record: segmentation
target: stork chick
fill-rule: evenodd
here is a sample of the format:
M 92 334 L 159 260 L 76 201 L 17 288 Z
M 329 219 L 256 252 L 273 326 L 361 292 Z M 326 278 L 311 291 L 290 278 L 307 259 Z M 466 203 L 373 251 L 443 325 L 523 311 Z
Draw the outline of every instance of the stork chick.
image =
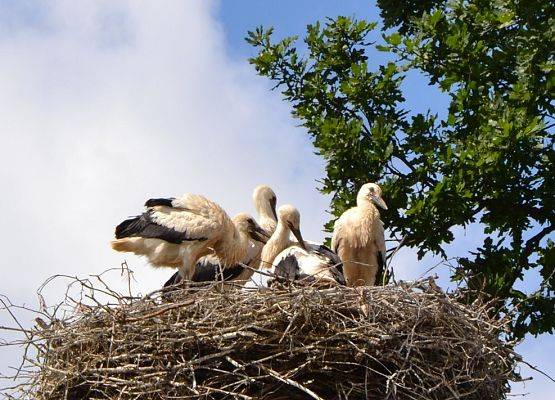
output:
M 262 249 L 260 260 L 260 269 L 270 269 L 275 258 L 279 253 L 294 244 L 290 238 L 292 232 L 296 239 L 297 238 L 299 246 L 305 249 L 307 248 L 300 232 L 300 213 L 294 206 L 286 204 L 282 206 L 278 209 L 278 220 L 276 228 L 274 232 Z
M 252 269 L 243 267 L 246 265 L 252 268 L 257 268 L 260 262 L 260 257 L 264 243 L 252 239 L 246 257 L 241 260 L 241 263 L 223 268 L 218 258 L 213 255 L 205 256 L 198 260 L 196 264 L 195 272 L 191 279 L 194 282 L 214 282 L 222 279 L 225 281 L 233 281 L 237 284 L 246 283 L 254 273 Z M 276 208 L 277 198 L 275 193 L 269 186 L 263 185 L 258 185 L 253 192 L 253 202 L 258 215 L 259 224 L 268 235 L 272 235 L 276 228 L 277 220 Z M 164 288 L 178 284 L 182 280 L 178 271 L 164 284 Z
M 250 243 L 250 238 L 266 242 L 267 235 L 251 216 L 241 213 L 231 219 L 219 205 L 200 195 L 187 194 L 179 198 L 159 199 L 150 199 L 145 204 L 147 210 L 142 215 L 123 221 L 115 230 L 116 239 L 110 243 L 115 251 L 130 252 L 147 257 L 150 263 L 156 267 L 178 267 L 182 277 L 188 280 L 193 276 L 196 262 L 204 255 L 215 254 L 223 266 L 236 264 L 246 256 Z
M 348 286 L 375 285 L 377 276 L 382 275 L 385 264 L 385 257 L 386 253 L 383 224 L 377 207 L 387 210 L 387 206 L 381 197 L 381 189 L 376 183 L 366 183 L 360 189 L 357 196 L 357 206 L 345 211 L 335 223 L 332 241 L 332 250 L 338 254 L 343 263 L 344 273 Z
M 338 257 L 325 246 L 312 244 L 307 245 L 303 239 L 300 230 L 300 215 L 297 209 L 290 205 L 283 205 L 278 211 L 278 224 L 275 232 L 263 248 L 261 258 L 261 268 L 270 268 L 273 275 L 279 278 L 291 281 L 301 281 L 309 283 L 316 282 L 320 283 L 345 284 L 341 268 L 341 262 Z M 291 232 L 299 242 L 291 242 L 290 237 Z
M 258 217 L 259 225 L 267 232 L 271 234 L 275 231 L 278 218 L 276 212 L 277 198 L 275 193 L 268 185 L 259 185 L 254 189 L 252 198 Z
M 258 215 L 259 224 L 263 230 L 271 236 L 276 229 L 278 217 L 276 212 L 277 196 L 269 186 L 261 185 L 256 187 L 253 193 L 253 202 Z M 252 241 L 247 256 L 242 262 L 252 268 L 257 268 L 259 264 L 264 244 L 259 241 Z M 250 279 L 254 273 L 252 269 L 245 269 L 233 279 L 244 283 Z

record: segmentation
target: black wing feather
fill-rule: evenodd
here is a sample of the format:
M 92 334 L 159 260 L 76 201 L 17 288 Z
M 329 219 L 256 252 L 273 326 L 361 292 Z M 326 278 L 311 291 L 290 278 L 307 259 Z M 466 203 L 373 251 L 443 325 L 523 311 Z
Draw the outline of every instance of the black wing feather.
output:
M 170 279 L 169 279 L 164 283 L 163 288 L 167 288 L 167 287 L 175 285 L 181 282 L 182 280 L 180 273 L 179 275 L 179 270 L 172 275 Z
M 300 267 L 297 258 L 294 254 L 289 254 L 279 261 L 275 267 L 274 274 L 278 277 L 290 280 L 294 280 L 299 278 L 300 271 Z
M 228 281 L 236 279 L 244 270 L 246 268 L 241 264 L 236 264 L 222 269 L 219 264 L 206 261 L 201 261 L 196 264 L 195 271 L 192 278 L 192 282 L 205 282 L 222 281 Z
M 322 244 L 318 246 L 318 248 L 314 251 L 324 256 L 329 259 L 331 264 L 333 265 L 337 265 L 342 263 L 342 262 L 338 255 L 328 247 L 326 245 Z
M 314 246 L 309 244 L 310 251 L 317 253 L 325 257 L 329 260 L 328 265 L 335 268 L 341 274 L 343 274 L 343 264 L 341 260 L 337 254 L 327 246 L 323 244 Z
M 175 198 L 153 198 L 155 199 L 150 199 L 145 202 L 145 206 L 148 207 L 162 206 L 173 207 L 173 200 L 175 200 Z
M 330 268 L 331 273 L 337 283 L 344 286 L 347 284 L 344 275 L 343 270 L 343 266 L 341 263 L 339 266 L 331 267 Z
M 129 219 L 124 221 L 117 226 L 115 230 L 115 235 L 117 239 L 128 237 L 154 238 L 163 240 L 169 242 L 169 243 L 180 244 L 186 241 L 192 241 L 197 240 L 199 241 L 206 240 L 206 238 L 192 238 L 187 236 L 187 232 L 181 232 L 158 224 L 153 221 L 151 216 L 151 212 L 147 211 L 141 215 Z
M 342 285 L 346 285 L 346 281 L 344 275 L 343 268 L 343 264 L 341 260 L 337 254 L 328 247 L 323 244 L 318 247 L 316 251 L 327 258 L 329 260 L 328 264 L 330 267 L 330 271 L 336 282 Z
M 220 265 L 207 261 L 201 261 L 196 264 L 195 271 L 191 280 L 193 282 L 211 282 L 222 281 L 222 276 L 224 281 L 230 281 L 235 279 L 243 272 L 245 268 L 242 264 L 238 264 L 225 268 L 220 272 Z M 175 272 L 172 276 L 164 285 L 164 287 L 175 285 L 183 281 L 183 280 L 179 272 Z
M 385 268 L 385 261 L 384 254 L 378 250 L 377 257 L 378 271 L 377 269 L 375 284 L 380 286 L 383 282 L 383 276 Z

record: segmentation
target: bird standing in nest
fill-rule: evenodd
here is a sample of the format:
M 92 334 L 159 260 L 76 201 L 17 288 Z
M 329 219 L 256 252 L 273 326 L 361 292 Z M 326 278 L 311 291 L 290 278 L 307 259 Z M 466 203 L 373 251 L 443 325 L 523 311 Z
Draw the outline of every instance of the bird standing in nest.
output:
M 110 243 L 115 251 L 130 252 L 147 257 L 150 263 L 156 267 L 178 267 L 180 275 L 188 281 L 193 276 L 197 259 L 209 254 L 215 254 L 223 266 L 232 265 L 243 260 L 249 249 L 251 239 L 263 242 L 267 241 L 268 235 L 251 216 L 241 213 L 231 219 L 221 207 L 212 201 L 202 196 L 193 194 L 187 194 L 178 198 L 149 199 L 145 204 L 147 210 L 141 215 L 126 220 L 117 226 L 115 232 L 116 239 Z
M 332 250 L 337 253 L 343 263 L 344 273 L 348 286 L 372 286 L 376 284 L 377 277 L 382 275 L 384 271 L 386 253 L 383 223 L 380 219 L 379 207 L 387 211 L 387 207 L 381 196 L 382 194 L 381 188 L 375 183 L 366 183 L 360 189 L 357 196 L 357 206 L 345 211 L 335 223 L 332 241 Z

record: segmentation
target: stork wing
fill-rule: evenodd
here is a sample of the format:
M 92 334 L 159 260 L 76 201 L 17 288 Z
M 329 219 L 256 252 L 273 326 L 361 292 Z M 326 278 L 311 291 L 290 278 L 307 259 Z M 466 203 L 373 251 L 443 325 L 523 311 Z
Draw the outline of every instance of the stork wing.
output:
M 159 239 L 176 244 L 195 240 L 199 241 L 209 239 L 227 223 L 232 223 L 225 212 L 216 204 L 201 196 L 188 194 L 176 199 L 172 198 L 149 199 L 145 204 L 148 208 L 142 215 L 125 220 L 116 227 L 115 234 L 116 238 L 134 237 L 153 238 Z
M 340 245 L 340 240 L 341 232 L 343 228 L 343 216 L 341 216 L 335 223 L 332 237 L 331 242 L 331 250 L 337 253 Z
M 231 281 L 237 278 L 245 269 L 244 265 L 240 263 L 223 268 L 219 262 L 214 262 L 211 260 L 202 260 L 197 263 L 194 274 L 191 280 L 194 282 L 210 282 L 223 281 Z
M 298 279 L 301 271 L 300 266 L 298 260 L 298 256 L 297 251 L 298 247 L 292 246 L 282 251 L 274 260 L 271 274 L 272 273 L 277 277 L 288 280 L 294 280 Z
M 385 239 L 383 222 L 381 220 L 377 220 L 375 228 L 374 231 L 374 240 L 378 250 L 383 256 L 383 260 L 385 261 L 386 250 Z
M 310 253 L 315 253 L 321 255 L 327 259 L 329 264 L 334 266 L 342 264 L 342 262 L 338 255 L 328 247 L 323 244 L 307 243 L 307 247 Z
M 155 218 L 153 210 L 149 210 L 141 215 L 125 220 L 116 227 L 115 231 L 115 235 L 117 239 L 128 237 L 154 238 L 163 240 L 170 243 L 179 244 L 183 243 L 184 241 L 199 240 L 206 240 L 206 237 L 196 236 L 192 236 L 186 230 L 182 231 L 177 230 L 170 226 L 158 223 Z
M 182 278 L 178 271 L 177 271 L 164 283 L 163 288 L 167 288 L 167 287 L 176 285 L 182 282 Z
M 231 281 L 235 279 L 243 272 L 245 268 L 243 264 L 239 263 L 222 269 L 217 258 L 211 257 L 203 257 L 196 265 L 194 274 L 191 279 L 192 282 L 198 282 L 196 283 L 204 282 L 208 283 L 221 281 L 223 277 L 223 281 Z M 183 280 L 178 270 L 166 282 L 163 286 L 165 288 L 181 283 Z
M 347 237 L 349 241 L 348 247 L 358 247 L 360 246 L 359 242 L 363 242 L 364 239 L 358 235 L 353 235 L 354 231 L 359 224 L 358 221 L 358 215 L 355 208 L 351 208 L 343 213 L 335 223 L 331 244 L 331 250 L 336 253 L 339 254 L 341 248 L 344 244 L 344 238 Z
M 211 238 L 226 225 L 232 223 L 230 219 L 222 208 L 218 205 L 202 196 L 191 194 L 187 194 L 179 198 L 171 199 L 150 199 L 146 204 L 152 206 L 148 210 L 151 216 L 153 222 L 168 229 L 174 230 L 185 235 L 186 240 L 205 240 Z
M 383 281 L 383 274 L 385 270 L 386 264 L 386 251 L 384 231 L 383 223 L 381 220 L 377 220 L 376 225 L 374 231 L 374 241 L 377 249 L 377 253 L 376 255 L 377 259 L 378 269 L 376 277 L 376 283 Z

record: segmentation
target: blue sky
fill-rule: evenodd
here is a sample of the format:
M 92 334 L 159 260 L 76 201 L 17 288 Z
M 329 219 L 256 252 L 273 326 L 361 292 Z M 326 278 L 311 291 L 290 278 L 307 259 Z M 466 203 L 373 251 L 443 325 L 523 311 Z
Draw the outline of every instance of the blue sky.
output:
M 309 1 L 234 1 L 138 2 L 121 0 L 73 1 L 0 0 L 0 128 L 0 183 L 9 193 L 0 199 L 4 228 L 0 238 L 5 253 L 0 271 L 0 292 L 19 303 L 36 304 L 34 290 L 49 276 L 56 273 L 86 275 L 119 265 L 124 257 L 111 251 L 108 245 L 114 226 L 123 218 L 139 212 L 145 198 L 193 192 L 202 193 L 222 204 L 229 212 L 252 211 L 249 195 L 256 184 L 268 183 L 278 192 L 278 203 L 294 203 L 302 212 L 304 237 L 320 241 L 329 198 L 315 191 L 316 181 L 323 174 L 323 163 L 314 153 L 307 135 L 290 116 L 288 105 L 281 101 L 279 94 L 268 90 L 272 83 L 257 76 L 245 60 L 254 53 L 243 40 L 247 30 L 259 25 L 274 25 L 277 36 L 302 35 L 307 24 L 327 16 L 346 15 L 376 19 L 380 18 L 372 2 L 347 0 Z M 413 73 L 405 84 L 408 110 L 421 112 L 429 108 L 442 114 L 447 103 L 446 97 L 427 85 L 426 78 Z M 550 335 L 525 342 L 518 350 L 531 362 L 555 376 L 555 343 Z M 141 259 L 124 256 L 136 273 L 137 290 L 144 292 L 157 288 L 172 272 L 152 269 Z M 438 261 L 430 256 L 419 262 L 412 251 L 405 251 L 396 258 L 397 276 L 413 280 Z M 534 375 L 535 381 L 513 387 L 515 393 L 530 393 L 529 399 L 549 399 L 553 385 L 537 374 L 523 368 L 524 375 Z M 457 240 L 451 247 L 453 255 L 462 255 L 482 242 L 479 228 L 457 230 Z M 0 371 L 7 374 L 8 366 L 18 364 L 19 351 L 0 348 Z M 55 301 L 63 284 L 52 287 L 48 298 Z M 437 269 L 443 283 L 447 283 L 447 270 Z M 10 321 L 0 312 L 0 326 Z M 382 53 L 376 53 L 376 60 L 384 59 Z
M 222 23 L 227 43 L 226 50 L 231 58 L 241 61 L 255 54 L 251 46 L 243 40 L 247 31 L 252 30 L 257 26 L 274 27 L 274 34 L 276 38 L 295 35 L 299 37 L 299 42 L 302 46 L 303 35 L 306 31 L 306 26 L 317 21 L 325 21 L 327 17 L 341 15 L 374 21 L 381 25 L 381 20 L 378 9 L 374 1 L 346 0 L 330 0 L 324 1 L 310 0 L 301 2 L 292 0 L 275 1 L 236 0 L 238 1 L 223 1 L 216 13 L 216 18 Z M 429 87 L 427 79 L 416 73 L 410 73 L 404 83 L 406 98 L 406 108 L 412 113 L 426 112 L 429 108 L 443 116 L 449 101 L 448 97 L 435 88 Z M 369 65 L 374 66 L 387 61 L 387 54 L 377 51 L 370 55 Z M 380 30 L 376 29 L 371 40 L 379 40 L 381 36 Z

